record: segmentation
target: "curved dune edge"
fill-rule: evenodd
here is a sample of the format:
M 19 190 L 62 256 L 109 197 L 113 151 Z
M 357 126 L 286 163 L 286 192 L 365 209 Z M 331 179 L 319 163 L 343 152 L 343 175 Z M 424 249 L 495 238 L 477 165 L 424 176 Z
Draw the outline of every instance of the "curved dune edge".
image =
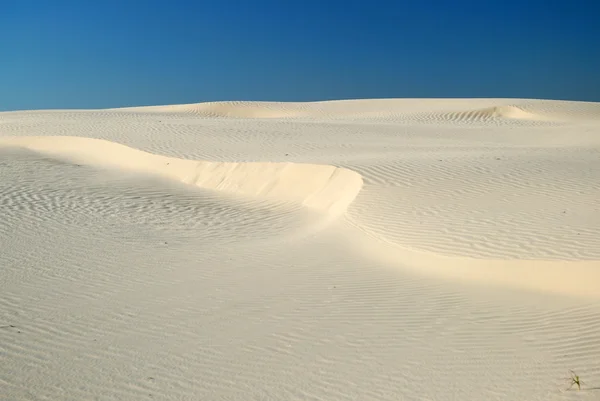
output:
M 206 189 L 248 196 L 295 202 L 312 209 L 334 216 L 344 213 L 361 189 L 363 182 L 361 175 L 353 171 L 329 165 L 290 163 L 274 163 L 266 162 L 232 163 L 188 160 L 152 154 L 109 141 L 82 137 L 50 137 L 0 137 L 0 146 L 23 148 L 69 162 L 92 166 L 123 169 L 156 175 Z
M 348 239 L 355 247 L 371 258 L 389 265 L 413 270 L 419 274 L 478 285 L 507 287 L 522 290 L 556 294 L 570 297 L 590 299 L 600 299 L 600 261 L 593 260 L 567 261 L 524 259 L 484 259 L 450 256 L 407 247 L 387 241 L 362 230 L 359 223 L 347 219 L 348 223 L 361 232 Z

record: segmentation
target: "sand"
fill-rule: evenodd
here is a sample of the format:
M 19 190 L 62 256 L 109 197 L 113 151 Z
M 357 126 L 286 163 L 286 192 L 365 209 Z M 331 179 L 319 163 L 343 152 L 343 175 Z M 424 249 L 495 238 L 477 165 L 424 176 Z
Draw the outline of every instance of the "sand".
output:
M 0 399 L 13 400 L 553 400 L 597 400 L 600 395 L 600 103 L 513 99 L 383 99 L 301 103 L 227 102 L 98 110 L 49 110 L 0 112 Z M 584 380 L 582 391 L 568 390 L 570 368 Z

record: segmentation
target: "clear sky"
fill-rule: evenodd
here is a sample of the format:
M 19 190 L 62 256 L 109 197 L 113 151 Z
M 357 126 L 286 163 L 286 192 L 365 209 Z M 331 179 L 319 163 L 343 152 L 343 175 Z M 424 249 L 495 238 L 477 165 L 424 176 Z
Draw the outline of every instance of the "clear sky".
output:
M 0 0 L 0 110 L 59 108 L 91 108 L 188 103 L 223 100 L 257 100 L 302 101 L 352 98 L 473 97 L 541 98 L 600 101 L 600 0 L 500 0 L 414 0 L 410 1 L 354 0 L 101 0 Z

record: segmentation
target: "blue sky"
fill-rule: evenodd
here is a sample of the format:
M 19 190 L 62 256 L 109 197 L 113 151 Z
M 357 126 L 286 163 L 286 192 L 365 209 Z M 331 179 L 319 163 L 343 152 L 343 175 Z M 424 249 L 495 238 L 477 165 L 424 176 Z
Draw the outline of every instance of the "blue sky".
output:
M 63 108 L 95 108 L 227 100 L 258 100 L 303 101 L 352 98 L 473 97 L 541 98 L 600 101 L 600 1 L 508 0 L 417 0 L 411 1 L 297 0 L 133 1 L 0 0 L 0 110 Z

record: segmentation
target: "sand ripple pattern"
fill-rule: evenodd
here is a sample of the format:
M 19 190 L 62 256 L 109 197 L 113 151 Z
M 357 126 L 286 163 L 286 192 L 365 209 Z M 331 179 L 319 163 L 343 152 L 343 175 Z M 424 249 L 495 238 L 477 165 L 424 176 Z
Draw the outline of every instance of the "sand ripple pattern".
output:
M 600 160 L 598 152 L 581 150 L 559 151 L 550 158 L 547 151 L 516 151 L 501 153 L 490 152 L 483 156 L 459 155 L 414 158 L 392 163 L 354 168 L 364 176 L 366 186 L 349 211 L 350 216 L 367 231 L 384 237 L 389 241 L 411 247 L 454 256 L 469 256 L 477 258 L 566 260 L 600 260 Z

